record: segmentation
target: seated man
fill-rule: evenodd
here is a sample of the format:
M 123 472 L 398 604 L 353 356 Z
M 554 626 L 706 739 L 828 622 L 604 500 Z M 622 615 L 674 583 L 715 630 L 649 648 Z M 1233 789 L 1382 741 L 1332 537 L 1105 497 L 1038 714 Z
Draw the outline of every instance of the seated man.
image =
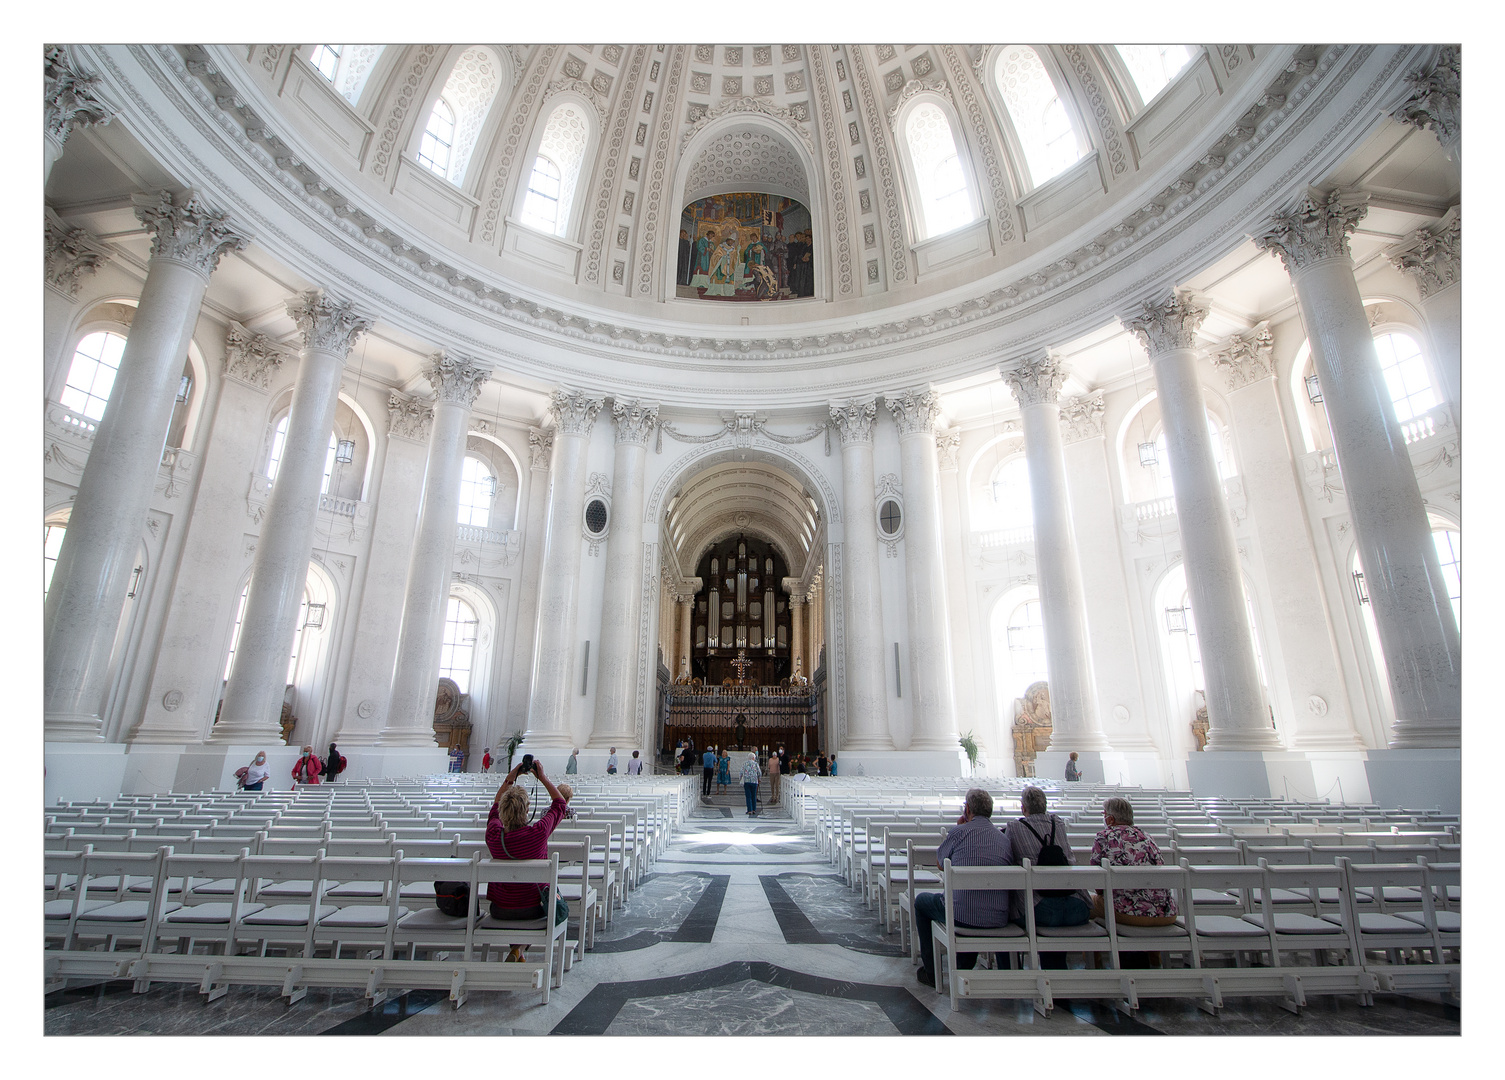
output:
M 1127 799 L 1112 796 L 1103 803 L 1104 827 L 1094 839 L 1090 862 L 1095 865 L 1140 866 L 1161 866 L 1164 861 L 1156 844 L 1133 824 L 1133 808 Z M 1167 926 L 1176 923 L 1177 908 L 1173 894 L 1164 889 L 1125 889 L 1114 893 L 1114 910 L 1117 923 L 1138 926 Z M 1097 919 L 1105 915 L 1102 893 L 1098 891 L 1093 900 L 1091 915 Z
M 987 791 L 975 788 L 967 792 L 962 816 L 937 849 L 937 864 L 943 866 L 948 858 L 954 866 L 1010 866 L 1010 851 L 1007 839 L 992 823 L 993 799 Z M 1008 921 L 1008 892 L 989 890 L 954 891 L 954 921 L 956 926 L 977 928 L 1005 926 Z M 917 893 L 914 902 L 914 928 L 919 940 L 922 962 L 917 978 L 924 985 L 935 987 L 935 972 L 931 929 L 933 922 L 945 922 L 944 893 Z M 965 970 L 975 967 L 976 953 L 964 953 L 951 958 L 956 968 Z
M 1024 816 L 1009 823 L 1004 833 L 1011 853 L 1010 864 L 1021 865 L 1026 858 L 1036 865 L 1041 865 L 1040 851 L 1045 845 L 1054 844 L 1063 850 L 1067 865 L 1075 865 L 1076 861 L 1068 839 L 1066 825 L 1058 816 L 1049 813 L 1046 795 L 1039 787 L 1028 786 L 1022 792 L 1021 807 Z M 1089 898 L 1083 890 L 1074 890 L 1060 896 L 1036 894 L 1034 912 L 1036 927 L 1055 927 L 1081 925 L 1089 921 Z M 1016 891 L 1010 894 L 1010 919 L 1021 926 L 1027 925 L 1024 904 L 1025 893 Z M 1041 968 L 1063 969 L 1066 965 L 1066 954 L 1058 952 L 1046 952 L 1041 955 Z

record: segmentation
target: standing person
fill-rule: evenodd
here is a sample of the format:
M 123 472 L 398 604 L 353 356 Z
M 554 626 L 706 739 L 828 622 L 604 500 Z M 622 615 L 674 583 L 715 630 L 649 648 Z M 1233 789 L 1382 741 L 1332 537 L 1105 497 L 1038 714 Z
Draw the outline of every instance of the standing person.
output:
M 634 750 L 627 764 L 627 775 L 641 775 L 643 763 L 639 756 L 639 751 Z
M 574 748 L 564 770 L 566 774 L 578 774 L 578 756 L 579 752 L 578 748 Z
M 967 792 L 962 816 L 937 849 L 937 864 L 942 865 L 949 858 L 954 866 L 1007 866 L 1012 862 L 1009 841 L 992 823 L 993 798 L 986 790 L 975 788 Z M 984 890 L 972 889 L 953 892 L 955 925 L 977 928 L 1006 926 L 1009 921 L 1011 892 L 1004 890 Z M 945 893 L 928 892 L 916 894 L 914 901 L 914 930 L 920 946 L 922 964 L 916 979 L 923 985 L 936 987 L 931 927 L 934 922 L 946 922 Z M 956 970 L 971 970 L 975 965 L 976 953 L 959 953 L 951 957 Z
M 313 754 L 311 746 L 305 744 L 302 748 L 302 754 L 292 769 L 292 776 L 296 783 L 308 785 L 318 785 L 323 763 Z
M 781 743 L 777 745 L 777 750 L 780 760 L 780 770 L 782 774 L 787 775 L 792 771 L 790 754 L 783 744 Z
M 825 754 L 821 754 L 818 758 L 817 765 L 817 776 L 829 776 L 829 767 L 828 760 Z
M 691 758 L 691 751 L 689 741 L 686 740 L 681 743 L 677 762 L 680 774 L 684 775 L 688 774 Z
M 708 747 L 702 756 L 702 786 L 701 797 L 704 802 L 710 802 L 712 784 L 718 756 L 715 747 Z
M 567 804 L 561 793 L 545 775 L 541 763 L 534 759 L 531 771 L 543 785 L 551 798 L 550 806 L 538 823 L 529 824 L 529 799 L 526 791 L 515 783 L 522 770 L 522 762 L 509 772 L 495 797 L 488 816 L 485 838 L 492 859 L 527 860 L 548 858 L 548 838 L 566 814 Z M 487 890 L 492 918 L 501 921 L 518 921 L 544 918 L 547 890 L 535 882 L 491 882 Z M 568 909 L 562 897 L 553 897 L 554 924 L 568 918 Z M 525 961 L 526 945 L 512 944 L 507 960 L 517 962 Z
M 723 793 L 730 782 L 730 777 L 729 773 L 731 760 L 724 747 L 718 761 L 717 781 L 718 794 Z
M 836 752 L 832 751 L 830 755 L 830 777 L 837 777 L 837 771 Z
M 616 753 L 616 746 L 610 747 L 606 770 L 609 775 L 613 775 L 617 773 L 618 769 L 618 763 Z
M 1010 849 L 1010 865 L 1021 865 L 1026 858 L 1036 865 L 1052 865 L 1042 855 L 1042 850 L 1050 845 L 1059 848 L 1067 865 L 1076 865 L 1076 858 L 1070 846 L 1065 823 L 1056 815 L 1049 813 L 1046 795 L 1039 787 L 1029 786 L 1023 790 L 1021 798 L 1022 817 L 1009 823 L 1005 833 Z M 1037 896 L 1034 907 L 1035 925 L 1046 927 L 1076 926 L 1088 923 L 1091 903 L 1083 890 L 1074 890 L 1063 896 Z M 1011 892 L 1010 905 L 1011 921 L 1025 926 L 1024 892 Z M 1066 968 L 1066 954 L 1061 951 L 1041 954 L 1041 968 Z
M 324 776 L 328 782 L 332 782 L 345 770 L 347 763 L 343 755 L 338 752 L 336 743 L 332 741 L 329 746 L 329 751 L 324 763 Z
M 483 772 L 489 772 L 492 762 L 492 757 L 489 747 L 486 747 L 484 753 L 482 763 Z
M 1065 768 L 1065 780 L 1073 782 L 1081 780 L 1081 774 L 1077 765 L 1078 757 L 1078 753 L 1074 751 L 1069 754 L 1069 758 Z
M 266 780 L 270 778 L 270 772 L 266 765 L 266 757 L 265 752 L 258 752 L 252 762 L 247 768 L 243 782 L 243 790 L 250 791 L 262 791 Z
M 768 757 L 767 770 L 770 782 L 770 806 L 778 805 L 781 793 L 781 779 L 783 772 L 782 763 L 778 754 L 774 753 Z
M 746 816 L 757 816 L 757 803 L 758 789 L 761 773 L 757 760 L 757 755 L 755 751 L 748 751 L 747 758 L 739 775 L 744 788 L 747 807 Z

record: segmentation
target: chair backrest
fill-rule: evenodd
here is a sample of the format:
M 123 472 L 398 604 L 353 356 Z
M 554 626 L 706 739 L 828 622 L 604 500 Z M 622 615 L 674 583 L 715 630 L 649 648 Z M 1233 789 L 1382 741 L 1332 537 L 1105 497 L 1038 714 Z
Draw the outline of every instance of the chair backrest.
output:
M 1261 862 L 1277 865 L 1310 865 L 1312 861 L 1310 849 L 1304 845 L 1253 845 L 1240 841 L 1239 848 L 1245 865 L 1256 865 Z

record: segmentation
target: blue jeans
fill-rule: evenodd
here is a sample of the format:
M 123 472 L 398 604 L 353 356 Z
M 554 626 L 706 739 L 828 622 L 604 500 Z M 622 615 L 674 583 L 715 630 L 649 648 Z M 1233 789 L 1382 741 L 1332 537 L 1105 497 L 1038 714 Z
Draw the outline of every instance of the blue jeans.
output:
M 745 794 L 748 814 L 755 814 L 757 807 L 758 785 L 754 783 L 744 783 L 743 785 Z
M 1060 927 L 1082 925 L 1089 921 L 1090 908 L 1080 895 L 1074 893 L 1065 897 L 1039 897 L 1035 903 L 1034 913 L 1037 927 Z M 1040 965 L 1042 969 L 1064 970 L 1067 965 L 1065 952 L 1041 952 Z

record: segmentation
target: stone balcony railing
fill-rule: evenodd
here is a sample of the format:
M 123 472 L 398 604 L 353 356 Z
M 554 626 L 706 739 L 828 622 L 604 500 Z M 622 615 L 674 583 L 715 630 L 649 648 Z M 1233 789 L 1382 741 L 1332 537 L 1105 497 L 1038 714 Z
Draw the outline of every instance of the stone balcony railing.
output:
M 1119 510 L 1119 519 L 1122 530 L 1137 543 L 1161 539 L 1175 532 L 1177 525 L 1177 507 L 1173 494 L 1123 505 Z M 1241 476 L 1225 477 L 1222 483 L 1226 502 L 1235 525 L 1242 523 L 1247 515 L 1247 501 Z
M 1442 466 L 1455 464 L 1460 452 L 1458 433 L 1447 404 L 1443 404 L 1401 423 L 1401 433 L 1418 476 L 1425 476 Z M 1345 491 L 1335 449 L 1327 448 L 1307 453 L 1300 459 L 1302 478 L 1312 495 L 1329 502 Z

